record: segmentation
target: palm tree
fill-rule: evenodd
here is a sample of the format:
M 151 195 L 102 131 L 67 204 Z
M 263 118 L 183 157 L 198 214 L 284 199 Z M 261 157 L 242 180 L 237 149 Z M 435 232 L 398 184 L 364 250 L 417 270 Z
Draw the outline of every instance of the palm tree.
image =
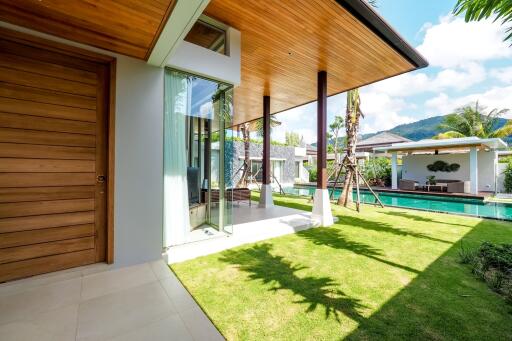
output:
M 345 117 L 346 137 L 346 154 L 342 163 L 346 170 L 343 190 L 338 200 L 338 204 L 346 206 L 353 201 L 352 196 L 353 182 L 357 174 L 354 173 L 352 168 L 346 165 L 356 165 L 356 147 L 360 117 L 364 117 L 360 107 L 361 103 L 359 89 L 355 89 L 347 92 L 346 119 Z
M 490 17 L 494 17 L 494 21 L 500 20 L 503 25 L 512 22 L 512 0 L 458 0 L 453 12 L 456 16 L 465 13 L 465 22 L 474 21 L 479 21 Z M 506 35 L 504 39 L 505 41 L 512 40 L 512 25 L 506 29 Z
M 258 136 L 263 137 L 263 117 L 255 121 L 244 123 L 238 126 L 238 130 L 242 130 L 242 137 L 244 145 L 244 165 L 242 174 L 240 179 L 236 187 L 247 187 L 247 179 L 251 172 L 250 165 L 250 155 L 249 151 L 250 147 L 250 140 L 251 128 L 254 128 L 254 130 Z M 275 117 L 271 116 L 270 121 L 270 128 L 278 126 L 281 124 Z
M 506 124 L 500 128 L 496 128 L 500 118 L 503 114 L 507 113 L 509 109 L 494 109 L 487 113 L 483 113 L 484 109 L 477 102 L 474 107 L 468 105 L 458 109 L 452 114 L 446 116 L 439 128 L 446 131 L 435 136 L 434 139 L 444 139 L 466 137 L 474 136 L 482 138 L 503 138 L 512 134 L 512 121 L 508 120 Z
M 340 116 L 336 115 L 333 122 L 329 125 L 329 127 L 332 133 L 332 137 L 334 138 L 334 150 L 335 162 L 338 162 L 339 142 L 339 135 L 341 131 L 341 130 L 344 126 L 344 120 L 342 116 Z
M 256 133 L 259 137 L 263 137 L 263 118 L 260 118 L 255 121 L 254 125 Z M 272 127 L 273 128 L 281 125 L 281 122 L 277 120 L 274 116 L 271 115 L 270 118 L 270 127 L 272 131 Z

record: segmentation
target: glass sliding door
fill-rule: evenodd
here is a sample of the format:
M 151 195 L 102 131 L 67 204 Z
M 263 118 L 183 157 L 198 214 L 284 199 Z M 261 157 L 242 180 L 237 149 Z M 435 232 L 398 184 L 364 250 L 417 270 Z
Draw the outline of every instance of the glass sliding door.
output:
M 232 116 L 232 91 L 229 85 L 170 69 L 166 69 L 165 74 L 164 171 L 164 239 L 167 246 L 187 242 L 187 236 L 191 230 L 211 227 L 224 232 L 231 232 L 232 201 L 228 187 L 232 186 L 232 160 L 229 151 L 233 132 L 230 128 Z

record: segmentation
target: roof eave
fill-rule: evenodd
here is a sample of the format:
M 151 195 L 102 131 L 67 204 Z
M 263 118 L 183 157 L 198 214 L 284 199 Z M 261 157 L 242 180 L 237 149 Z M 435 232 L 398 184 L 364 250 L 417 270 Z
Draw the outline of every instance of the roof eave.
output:
M 336 0 L 337 3 L 344 8 L 390 46 L 417 68 L 423 68 L 429 65 L 427 60 L 417 51 L 410 45 L 406 41 L 400 34 L 396 31 L 364 0 Z

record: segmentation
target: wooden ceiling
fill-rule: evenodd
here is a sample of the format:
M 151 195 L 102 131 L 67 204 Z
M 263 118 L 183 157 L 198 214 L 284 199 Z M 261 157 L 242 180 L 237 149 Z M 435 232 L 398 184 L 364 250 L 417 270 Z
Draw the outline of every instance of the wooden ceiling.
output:
M 261 117 L 264 95 L 271 95 L 271 112 L 275 113 L 316 100 L 317 94 L 317 74 L 321 69 L 328 72 L 328 96 L 357 87 L 413 70 L 418 67 L 409 60 L 337 2 L 333 0 L 299 0 L 293 1 L 271 0 L 260 1 L 212 0 L 206 9 L 205 14 L 241 31 L 242 37 L 242 76 L 241 85 L 235 89 L 235 125 Z
M 176 0 L 70 0 L 66 1 L 58 0 L 0 0 L 0 20 L 81 43 L 141 59 L 147 60 L 158 37 L 174 7 Z

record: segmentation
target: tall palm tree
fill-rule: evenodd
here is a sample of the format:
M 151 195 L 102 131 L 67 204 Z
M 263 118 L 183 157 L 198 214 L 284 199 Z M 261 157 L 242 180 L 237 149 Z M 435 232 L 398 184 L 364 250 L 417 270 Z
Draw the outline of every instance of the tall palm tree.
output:
M 347 92 L 346 119 L 345 117 L 346 139 L 346 154 L 343 160 L 342 164 L 346 170 L 343 190 L 338 200 L 338 204 L 346 206 L 353 201 L 352 196 L 353 183 L 357 174 L 354 173 L 351 167 L 347 167 L 347 165 L 356 165 L 356 147 L 360 118 L 364 116 L 361 110 L 361 103 L 359 89 L 355 89 Z
M 340 161 L 338 159 L 339 147 L 339 135 L 341 131 L 345 124 L 342 116 L 336 115 L 333 122 L 329 125 L 334 141 L 334 158 L 336 163 Z
M 464 13 L 466 22 L 473 21 L 479 21 L 490 17 L 494 17 L 494 21 L 500 20 L 502 24 L 512 23 L 512 0 L 458 0 L 453 12 L 456 16 Z M 506 41 L 512 41 L 512 25 L 506 29 L 506 35 L 504 39 Z
M 247 178 L 251 175 L 250 162 L 250 135 L 253 128 L 258 136 L 263 137 L 263 117 L 255 121 L 243 123 L 237 127 L 242 133 L 242 137 L 244 145 L 244 160 L 243 171 L 240 179 L 236 187 L 247 187 Z M 270 126 L 271 129 L 282 124 L 272 115 L 270 121 Z
M 497 128 L 498 123 L 501 116 L 509 111 L 506 109 L 494 109 L 485 114 L 484 109 L 477 102 L 474 107 L 468 105 L 464 107 L 457 109 L 454 113 L 447 116 L 439 128 L 446 131 L 433 137 L 436 139 L 444 139 L 466 137 L 474 136 L 482 138 L 491 138 L 495 137 L 502 138 L 506 137 L 512 134 L 512 121 L 509 120 L 503 127 Z

